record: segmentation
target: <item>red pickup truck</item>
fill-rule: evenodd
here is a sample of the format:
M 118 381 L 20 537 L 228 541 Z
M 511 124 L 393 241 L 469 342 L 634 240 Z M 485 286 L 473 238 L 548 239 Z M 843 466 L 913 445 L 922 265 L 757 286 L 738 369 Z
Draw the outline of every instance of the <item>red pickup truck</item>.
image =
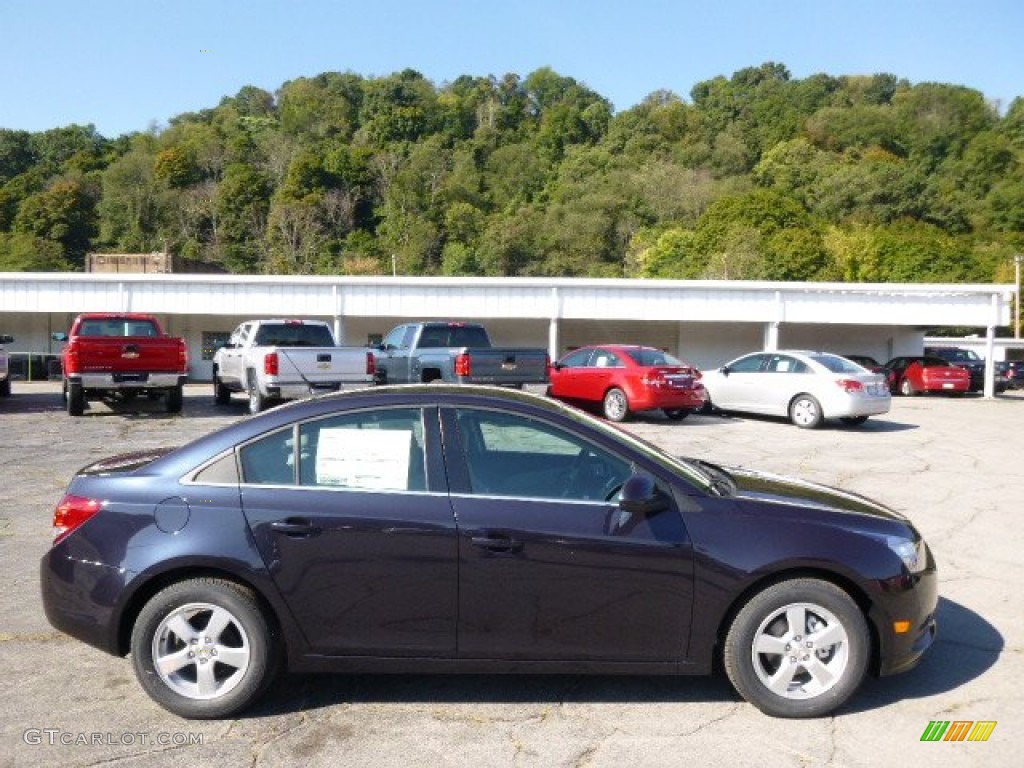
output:
M 129 400 L 144 393 L 153 398 L 163 396 L 168 413 L 180 413 L 183 401 L 183 385 L 187 379 L 188 361 L 187 347 L 184 339 L 168 336 L 157 319 L 151 315 L 133 313 L 86 313 L 76 318 L 66 338 L 67 343 L 62 353 L 63 377 L 63 392 L 68 413 L 73 416 L 82 415 L 88 399 Z

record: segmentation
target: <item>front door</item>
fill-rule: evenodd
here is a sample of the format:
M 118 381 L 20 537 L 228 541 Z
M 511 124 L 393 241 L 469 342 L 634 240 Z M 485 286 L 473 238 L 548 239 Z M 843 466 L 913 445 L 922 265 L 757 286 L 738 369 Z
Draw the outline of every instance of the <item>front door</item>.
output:
M 459 659 L 475 659 L 676 662 L 685 656 L 692 598 L 692 560 L 690 543 L 679 512 L 673 508 L 639 520 L 626 515 L 613 500 L 621 483 L 635 470 L 627 460 L 561 426 L 506 412 L 470 408 L 444 411 L 447 465 L 453 485 L 452 503 L 459 525 Z

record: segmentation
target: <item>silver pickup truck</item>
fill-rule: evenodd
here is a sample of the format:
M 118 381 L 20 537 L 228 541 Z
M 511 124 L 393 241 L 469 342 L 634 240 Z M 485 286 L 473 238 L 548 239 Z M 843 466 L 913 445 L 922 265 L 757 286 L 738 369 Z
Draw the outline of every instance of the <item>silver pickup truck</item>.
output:
M 544 348 L 515 348 L 493 347 L 485 328 L 479 324 L 435 321 L 404 324 L 392 329 L 377 348 L 377 383 L 429 383 L 435 381 L 469 384 L 489 384 L 517 387 L 527 384 L 547 383 L 549 359 Z
M 219 406 L 229 404 L 233 392 L 247 393 L 250 412 L 255 414 L 265 409 L 271 403 L 339 390 L 351 386 L 367 386 L 375 381 L 375 359 L 373 353 L 363 347 L 338 347 L 328 323 L 321 321 L 287 319 L 250 320 L 239 325 L 231 335 L 227 344 L 216 352 L 213 363 L 213 385 L 215 401 Z

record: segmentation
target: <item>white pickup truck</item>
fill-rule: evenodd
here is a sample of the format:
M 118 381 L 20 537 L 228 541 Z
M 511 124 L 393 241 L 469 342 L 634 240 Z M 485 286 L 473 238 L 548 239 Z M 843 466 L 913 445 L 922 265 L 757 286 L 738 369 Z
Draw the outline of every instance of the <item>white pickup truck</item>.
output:
M 233 392 L 247 392 L 250 412 L 254 414 L 264 410 L 270 403 L 339 390 L 351 386 L 367 386 L 373 383 L 376 369 L 374 354 L 364 347 L 337 347 L 331 328 L 324 321 L 285 319 L 249 320 L 238 326 L 231 335 L 227 344 L 216 352 L 213 363 L 213 385 L 215 401 L 219 406 L 229 404 Z
M 11 385 L 9 369 L 9 355 L 2 345 L 11 343 L 15 340 L 9 335 L 3 333 L 0 337 L 0 397 L 8 397 L 11 393 Z

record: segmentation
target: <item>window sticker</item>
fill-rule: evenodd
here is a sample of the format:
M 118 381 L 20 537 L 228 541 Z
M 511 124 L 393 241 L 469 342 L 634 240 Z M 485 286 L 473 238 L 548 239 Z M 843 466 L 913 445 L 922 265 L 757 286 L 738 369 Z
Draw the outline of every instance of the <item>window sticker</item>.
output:
M 412 430 L 377 430 L 346 428 L 325 428 L 320 430 L 316 459 L 316 484 L 373 489 L 407 489 L 411 448 L 413 436 Z

